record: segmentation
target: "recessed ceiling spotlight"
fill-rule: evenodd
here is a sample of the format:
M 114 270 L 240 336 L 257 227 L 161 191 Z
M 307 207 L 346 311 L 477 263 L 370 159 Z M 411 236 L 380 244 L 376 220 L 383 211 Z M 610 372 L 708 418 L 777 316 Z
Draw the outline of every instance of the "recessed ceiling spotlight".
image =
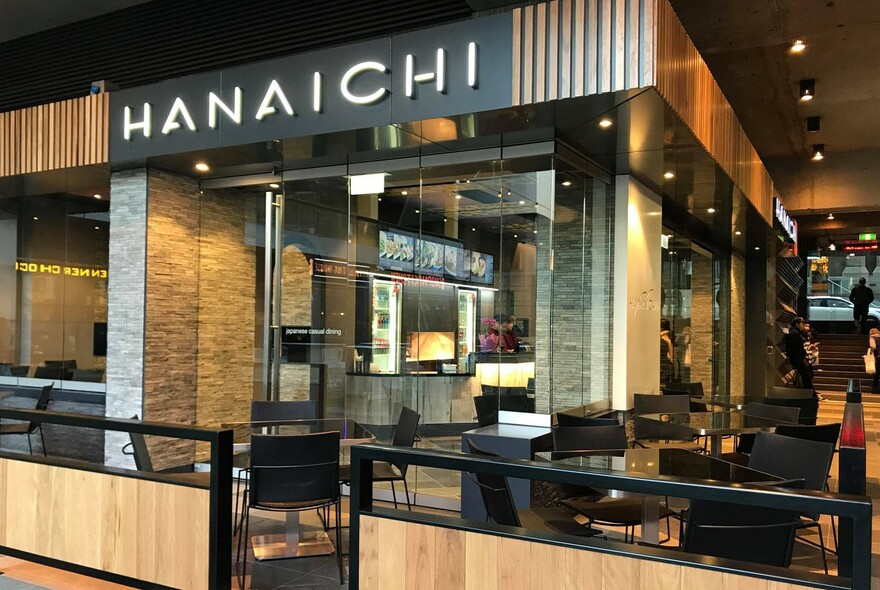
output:
M 502 192 L 500 190 L 498 193 L 498 197 L 501 198 L 503 198 Z
M 824 159 L 824 144 L 814 144 L 812 147 L 812 154 L 811 159 L 815 161 L 820 161 Z
M 757 250 L 760 250 L 760 247 L 757 246 L 753 249 Z
M 194 167 L 197 171 L 202 172 L 206 172 L 210 170 L 210 169 L 209 165 L 203 162 L 197 162 Z
M 471 183 L 471 181 L 472 180 L 468 179 L 467 178 L 466 183 Z
M 95 231 L 96 230 L 98 230 L 101 228 L 98 226 L 94 226 Z
M 39 218 L 37 216 L 33 216 L 33 220 L 38 220 Z
M 507 196 L 511 196 L 512 194 L 512 193 L 509 189 L 507 192 Z
M 805 79 L 800 81 L 799 85 L 800 87 L 800 100 L 804 102 L 809 101 L 813 99 L 815 95 L 815 81 L 812 79 Z
M 518 235 L 516 234 L 513 235 L 514 238 L 518 238 Z
M 598 123 L 598 125 L 602 128 L 608 128 L 612 126 L 613 125 L 613 121 L 611 119 L 607 118 L 602 118 Z
M 402 190 L 401 193 L 401 195 L 406 196 L 408 195 L 408 191 L 404 190 Z
M 849 253 L 850 258 L 851 257 L 854 257 L 855 255 L 855 253 Z
M 456 200 L 460 200 L 462 197 L 463 196 L 459 194 L 455 194 L 455 198 Z
M 671 171 L 666 171 L 663 176 L 667 179 L 671 179 L 674 178 L 675 174 Z
M 522 200 L 518 201 L 519 206 L 520 205 L 524 205 L 525 204 L 525 200 Z
M 828 220 L 834 220 L 835 218 L 833 214 L 834 213 L 829 213 L 827 217 Z
M 533 230 L 533 233 L 536 234 L 538 233 L 538 230 Z
M 707 209 L 707 212 L 711 214 L 715 213 L 717 211 L 713 208 L 711 207 Z
M 378 201 L 381 202 L 382 200 L 382 198 L 380 197 L 378 197 Z
M 475 232 L 476 230 L 475 226 L 474 228 L 473 226 L 472 231 Z
M 836 244 L 833 242 L 831 242 L 828 247 L 829 250 L 831 251 L 835 251 L 836 249 Z
M 446 222 L 448 221 L 448 219 L 444 217 L 443 221 Z
M 101 199 L 102 197 L 102 195 L 96 193 L 96 194 L 93 195 L 93 198 L 97 199 Z
M 278 183 L 271 183 L 270 182 L 269 187 L 273 189 L 277 189 L 280 188 L 280 184 Z
M 742 232 L 738 230 L 736 232 L 735 230 L 735 235 L 739 236 L 742 235 Z
M 806 40 L 801 38 L 797 39 L 794 39 L 791 43 L 789 50 L 793 53 L 799 53 L 805 50 L 806 46 Z
M 572 185 L 572 182 L 567 180 L 565 181 L 561 182 L 562 186 L 568 187 Z
M 420 212 L 420 210 L 419 209 L 415 209 L 414 213 L 415 212 L 417 214 L 421 213 Z

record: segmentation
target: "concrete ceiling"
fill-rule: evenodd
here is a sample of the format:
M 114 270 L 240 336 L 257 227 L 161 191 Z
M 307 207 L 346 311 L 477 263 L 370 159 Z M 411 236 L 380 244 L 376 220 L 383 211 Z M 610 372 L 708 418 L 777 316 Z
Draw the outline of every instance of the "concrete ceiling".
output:
M 865 153 L 880 150 L 880 119 L 877 115 L 880 84 L 880 1 L 870 0 L 671 0 L 672 5 L 739 117 L 747 133 L 769 169 L 783 199 L 791 201 L 791 210 L 851 209 L 880 204 L 874 195 L 854 194 L 851 184 L 844 194 L 828 195 L 832 186 L 822 178 L 824 166 L 829 163 L 848 174 L 863 172 Z M 815 79 L 815 99 L 806 103 L 798 101 L 800 79 Z M 812 144 L 825 144 L 827 158 L 824 163 L 809 162 Z M 795 55 L 786 50 L 794 38 L 805 38 L 808 43 L 806 51 Z M 821 130 L 812 134 L 806 131 L 807 116 L 821 116 Z
M 147 0 L 0 0 L 0 43 L 67 24 L 143 3 Z

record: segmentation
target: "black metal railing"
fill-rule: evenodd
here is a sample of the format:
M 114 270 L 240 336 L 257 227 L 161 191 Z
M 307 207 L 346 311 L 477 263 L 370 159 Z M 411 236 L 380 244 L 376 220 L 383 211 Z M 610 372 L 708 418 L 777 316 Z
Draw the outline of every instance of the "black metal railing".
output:
M 217 429 L 91 416 L 78 414 L 0 407 L 0 419 L 147 435 L 208 443 L 210 447 L 209 510 L 209 546 L 204 548 L 208 552 L 209 568 L 208 581 L 210 590 L 227 590 L 231 588 L 232 572 L 232 455 L 233 430 Z M 98 463 L 14 452 L 0 452 L 0 457 L 10 460 L 39 463 L 80 470 L 201 488 L 190 480 L 177 478 L 172 474 L 155 473 L 110 467 Z M 14 548 L 0 546 L 0 553 L 37 562 L 134 587 L 155 588 L 156 584 L 137 579 L 21 551 Z
M 351 492 L 350 587 L 358 588 L 359 520 L 362 514 L 523 539 L 527 540 L 725 572 L 777 581 L 827 589 L 869 588 L 871 572 L 871 524 L 872 506 L 870 498 L 799 490 L 791 490 L 691 479 L 644 475 L 523 460 L 486 457 L 442 451 L 429 451 L 372 444 L 351 447 Z M 473 473 L 484 473 L 508 477 L 624 491 L 648 495 L 704 500 L 771 508 L 802 513 L 835 515 L 849 523 L 852 537 L 851 578 L 810 573 L 791 569 L 716 558 L 647 546 L 629 545 L 596 538 L 583 538 L 429 514 L 380 508 L 373 505 L 372 463 L 377 461 Z

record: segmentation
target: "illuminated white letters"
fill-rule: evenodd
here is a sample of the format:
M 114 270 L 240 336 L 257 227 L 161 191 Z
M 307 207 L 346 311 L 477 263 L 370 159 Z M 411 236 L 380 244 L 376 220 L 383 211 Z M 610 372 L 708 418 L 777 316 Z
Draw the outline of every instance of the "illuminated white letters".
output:
M 239 86 L 234 88 L 234 105 L 231 110 L 214 92 L 209 92 L 209 127 L 213 129 L 217 127 L 218 111 L 218 107 L 237 124 L 241 124 L 242 118 L 242 90 Z
M 797 244 L 797 223 L 792 219 L 779 198 L 775 196 L 775 216 L 789 237 Z
M 197 129 L 193 120 L 183 100 L 177 96 L 167 117 L 161 132 L 166 135 L 181 127 L 180 123 L 176 120 L 180 117 L 183 117 L 185 123 L 190 131 L 196 131 Z
M 152 126 L 151 113 L 151 107 L 150 103 L 143 103 L 143 120 L 137 123 L 132 123 L 131 118 L 131 108 L 127 106 L 124 109 L 124 116 L 123 135 L 125 140 L 131 140 L 131 132 L 135 130 L 142 130 L 144 137 L 151 137 Z
M 431 72 L 415 74 L 415 57 L 411 54 L 407 54 L 405 61 L 405 95 L 410 98 L 414 98 L 414 83 L 424 83 L 436 80 L 436 87 L 438 92 L 445 93 L 446 75 L 446 50 L 441 48 L 437 50 L 436 59 L 436 72 Z
M 387 88 L 382 87 L 370 94 L 366 95 L 356 95 L 351 92 L 350 85 L 353 79 L 360 74 L 369 71 L 376 71 L 382 73 L 387 72 L 387 67 L 380 63 L 376 62 L 363 62 L 353 66 L 346 71 L 341 80 L 340 89 L 343 96 L 346 100 L 355 104 L 371 104 L 376 102 L 382 98 L 389 92 Z
M 322 112 L 322 74 L 319 72 L 315 72 L 313 78 L 313 110 L 318 113 Z
M 468 46 L 468 85 L 472 88 L 477 88 L 478 70 L 477 58 L 478 46 L 475 42 L 470 42 Z
M 275 114 L 278 110 L 272 104 L 276 99 L 280 102 L 282 107 L 288 115 L 294 116 L 295 112 L 277 81 L 273 79 L 271 82 L 255 117 L 258 120 L 262 120 L 269 115 Z

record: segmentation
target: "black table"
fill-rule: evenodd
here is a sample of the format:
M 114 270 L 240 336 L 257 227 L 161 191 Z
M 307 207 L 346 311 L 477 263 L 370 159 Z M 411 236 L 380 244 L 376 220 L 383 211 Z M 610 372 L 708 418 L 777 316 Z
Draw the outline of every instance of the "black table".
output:
M 690 399 L 692 402 L 706 406 L 718 407 L 733 410 L 741 411 L 749 401 L 744 395 L 727 395 L 723 396 L 691 396 Z
M 718 411 L 716 412 L 697 412 L 674 414 L 647 414 L 634 417 L 634 420 L 650 421 L 652 425 L 661 424 L 669 439 L 678 440 L 685 440 L 697 436 L 708 436 L 711 441 L 711 456 L 717 458 L 721 456 L 721 440 L 723 436 L 762 432 L 774 432 L 776 427 L 780 422 L 776 420 L 746 416 L 744 413 L 736 411 Z
M 326 532 L 322 531 L 306 536 L 301 534 L 299 512 L 286 512 L 286 529 L 284 534 L 253 536 L 252 541 L 255 558 L 261 560 L 281 559 L 331 554 L 336 551 Z M 353 419 L 329 419 L 260 421 L 231 422 L 220 425 L 224 428 L 244 428 L 258 434 L 263 433 L 282 435 L 297 435 L 337 431 L 340 437 L 340 447 L 346 447 L 375 440 L 375 436 Z M 234 451 L 244 454 L 250 452 L 250 442 L 233 444 Z
M 702 483 L 722 482 L 729 483 L 782 482 L 782 478 L 708 456 L 677 448 L 654 448 L 650 449 L 628 449 L 624 451 L 591 451 L 580 453 L 561 452 L 536 453 L 537 458 L 577 467 L 590 471 L 611 471 L 617 473 L 635 474 L 695 481 Z M 606 495 L 613 498 L 630 497 L 642 497 L 642 540 L 654 544 L 659 542 L 659 515 L 660 497 L 630 492 L 623 490 L 599 489 Z

